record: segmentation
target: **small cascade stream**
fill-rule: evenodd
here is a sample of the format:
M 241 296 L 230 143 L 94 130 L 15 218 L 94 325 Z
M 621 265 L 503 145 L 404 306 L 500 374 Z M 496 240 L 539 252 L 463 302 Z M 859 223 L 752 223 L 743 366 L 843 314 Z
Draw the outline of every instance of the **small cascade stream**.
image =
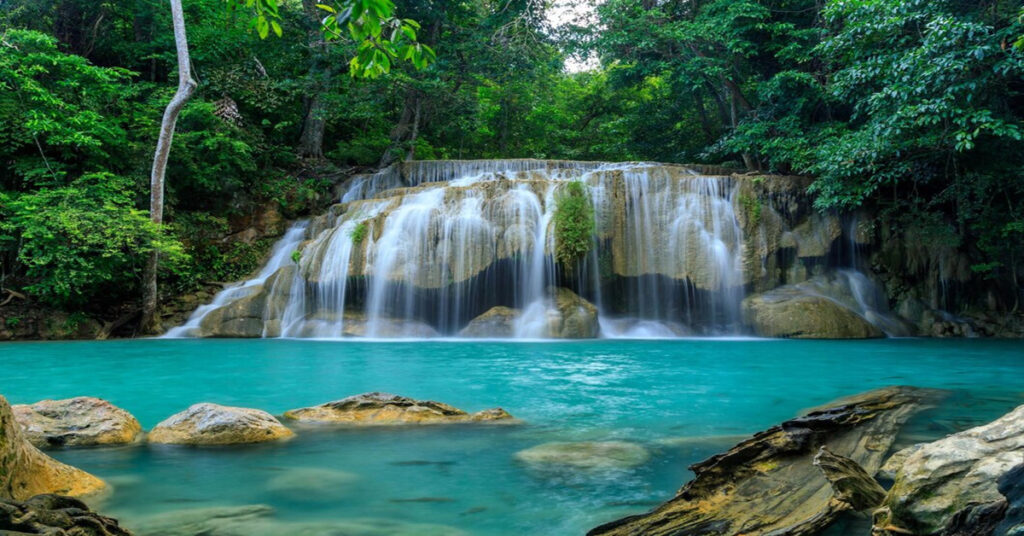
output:
M 821 231 L 801 240 L 793 207 L 800 195 L 793 187 L 760 200 L 769 187 L 737 175 L 704 175 L 684 166 L 644 163 L 612 163 L 528 160 L 402 162 L 372 175 L 354 177 L 341 189 L 339 203 L 323 216 L 293 226 L 274 248 L 269 261 L 255 278 L 225 290 L 167 336 L 362 337 L 384 338 L 468 335 L 528 338 L 591 336 L 594 332 L 606 337 L 658 337 L 742 333 L 741 301 L 755 289 L 766 290 L 787 282 L 788 274 L 807 273 L 793 268 L 806 257 L 810 267 L 823 262 L 800 241 L 822 242 Z M 574 266 L 563 266 L 555 261 L 557 204 L 573 180 L 583 183 L 595 218 L 591 249 Z M 864 283 L 850 274 L 848 288 L 864 294 Z M 865 300 L 858 305 L 865 315 L 876 309 Z

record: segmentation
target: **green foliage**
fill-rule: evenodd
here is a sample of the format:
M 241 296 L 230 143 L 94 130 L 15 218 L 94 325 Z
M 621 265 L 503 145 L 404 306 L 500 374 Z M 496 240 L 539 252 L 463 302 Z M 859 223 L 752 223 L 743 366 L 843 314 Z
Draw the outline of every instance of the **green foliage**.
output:
M 366 236 L 368 229 L 366 222 L 359 222 L 351 231 L 349 235 L 354 245 L 362 243 Z
M 595 223 L 594 214 L 587 191 L 586 185 L 578 180 L 567 184 L 564 190 L 556 199 L 556 205 L 554 215 L 555 258 L 565 267 L 571 267 L 588 253 L 592 246 L 595 229 Z
M 160 228 L 151 222 L 144 212 L 133 208 L 132 181 L 107 173 L 86 174 L 62 187 L 0 197 L 5 217 L 0 222 L 0 233 L 15 240 L 17 244 L 17 259 L 26 267 L 26 275 L 34 280 L 25 289 L 55 306 L 80 307 L 105 298 L 112 289 L 119 294 L 124 288 L 137 289 L 146 256 L 153 248 L 157 249 L 166 263 L 172 266 L 186 259 L 180 244 L 163 234 Z
M 293 263 L 298 264 L 300 261 L 302 256 L 302 252 L 300 250 L 296 250 L 291 253 L 290 257 L 293 262 Z

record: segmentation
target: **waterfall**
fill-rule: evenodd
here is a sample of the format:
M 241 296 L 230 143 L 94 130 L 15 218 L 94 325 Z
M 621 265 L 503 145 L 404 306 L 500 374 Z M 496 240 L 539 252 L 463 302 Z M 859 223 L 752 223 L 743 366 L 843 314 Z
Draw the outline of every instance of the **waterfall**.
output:
M 702 175 L 687 167 L 661 164 L 519 160 L 401 162 L 374 174 L 354 177 L 339 194 L 340 203 L 311 223 L 293 227 L 275 248 L 271 259 L 256 278 L 224 292 L 173 333 L 177 335 L 220 335 L 219 323 L 227 323 L 251 336 L 319 337 L 400 337 L 456 334 L 476 317 L 499 305 L 516 313 L 510 335 L 535 338 L 550 333 L 553 323 L 580 321 L 561 318 L 556 308 L 580 298 L 579 312 L 595 304 L 604 336 L 666 336 L 697 333 L 731 333 L 739 330 L 739 307 L 751 276 L 744 273 L 744 257 L 750 253 L 737 207 L 741 180 L 734 177 Z M 573 180 L 585 185 L 595 217 L 591 249 L 576 266 L 560 266 L 554 259 L 557 239 L 554 223 L 559 197 Z M 301 257 L 296 265 L 289 259 L 301 243 Z
M 169 329 L 163 337 L 174 338 L 195 336 L 204 317 L 209 313 L 241 298 L 251 295 L 262 287 L 269 277 L 291 261 L 292 254 L 296 251 L 303 240 L 308 226 L 308 221 L 299 221 L 291 226 L 280 240 L 273 246 L 268 260 L 255 277 L 246 281 L 227 287 L 216 295 L 211 303 L 199 306 L 190 316 L 184 325 Z

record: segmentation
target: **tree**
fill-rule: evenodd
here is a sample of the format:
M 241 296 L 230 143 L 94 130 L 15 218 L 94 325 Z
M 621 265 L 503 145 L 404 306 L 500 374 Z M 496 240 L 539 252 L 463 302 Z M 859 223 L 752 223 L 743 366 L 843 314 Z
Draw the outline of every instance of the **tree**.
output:
M 164 201 L 164 179 L 174 133 L 174 127 L 181 110 L 197 86 L 196 81 L 192 78 L 189 52 L 181 0 L 170 0 L 173 29 L 178 67 L 178 88 L 165 110 L 162 120 L 151 172 L 150 197 L 150 219 L 157 227 L 163 223 Z M 155 247 L 149 254 L 145 270 L 141 327 L 144 332 L 153 333 L 159 332 L 160 328 L 156 312 L 158 301 L 158 290 L 157 281 L 159 258 L 159 252 Z

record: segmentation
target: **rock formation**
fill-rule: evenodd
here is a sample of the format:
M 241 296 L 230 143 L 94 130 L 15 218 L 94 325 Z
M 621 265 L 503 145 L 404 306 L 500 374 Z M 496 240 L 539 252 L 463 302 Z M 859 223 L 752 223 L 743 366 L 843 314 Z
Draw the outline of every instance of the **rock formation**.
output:
M 514 422 L 513 417 L 501 408 L 490 409 L 471 414 L 441 402 L 416 400 L 386 393 L 374 392 L 352 396 L 347 398 L 313 407 L 294 409 L 286 412 L 283 417 L 305 423 L 333 424 L 365 426 L 382 425 L 410 425 L 485 422 Z
M 713 535 L 756 534 L 785 534 L 794 536 L 815 534 L 834 520 L 839 513 L 851 507 L 847 502 L 836 500 L 830 483 L 812 461 L 822 447 L 857 463 L 872 475 L 880 466 L 897 433 L 908 419 L 937 394 L 933 391 L 904 387 L 891 387 L 832 402 L 827 406 L 759 433 L 729 450 L 691 467 L 697 476 L 682 488 L 674 498 L 648 513 L 627 517 L 596 528 L 588 533 L 593 536 L 630 535 L 660 536 L 690 534 Z
M 209 403 L 199 403 L 162 421 L 148 434 L 149 443 L 158 443 L 192 445 L 219 445 L 263 442 L 291 438 L 294 434 L 270 414 L 260 410 L 225 406 Z
M 495 306 L 475 318 L 464 328 L 459 333 L 459 337 L 482 338 L 509 338 L 516 335 L 516 324 L 521 312 L 518 310 L 503 306 Z
M 896 459 L 900 460 L 894 483 L 875 518 L 875 534 L 903 534 L 907 531 L 919 535 L 990 534 L 1005 515 L 1008 500 L 1000 491 L 1000 479 L 1024 463 L 1024 405 L 991 423 L 964 431 L 934 442 L 910 447 L 908 452 L 896 454 Z M 1014 483 L 1006 483 L 1007 488 L 1014 488 Z
M 48 536 L 131 536 L 131 532 L 120 526 L 116 520 L 90 511 L 86 504 L 71 497 L 47 494 L 32 497 L 22 502 L 6 500 L 0 500 L 0 534 L 15 536 L 38 534 Z
M 104 400 L 91 397 L 78 397 L 64 400 L 45 400 L 29 405 L 16 405 L 12 407 L 15 418 L 22 427 L 26 439 L 38 448 L 93 446 L 98 445 L 113 445 L 131 443 L 137 440 L 142 432 L 141 426 L 135 417 L 126 411 Z
M 790 288 L 782 287 L 764 294 L 748 297 L 743 303 L 743 314 L 745 323 L 750 324 L 757 335 L 767 337 L 830 339 L 851 338 L 875 338 L 884 336 L 883 332 L 858 314 L 826 297 L 803 294 Z
M 83 471 L 61 463 L 45 455 L 25 439 L 20 426 L 15 419 L 11 407 L 5 398 L 0 395 L 0 499 L 24 500 L 36 495 L 53 493 L 74 496 L 84 496 L 99 492 L 107 488 L 103 481 Z

